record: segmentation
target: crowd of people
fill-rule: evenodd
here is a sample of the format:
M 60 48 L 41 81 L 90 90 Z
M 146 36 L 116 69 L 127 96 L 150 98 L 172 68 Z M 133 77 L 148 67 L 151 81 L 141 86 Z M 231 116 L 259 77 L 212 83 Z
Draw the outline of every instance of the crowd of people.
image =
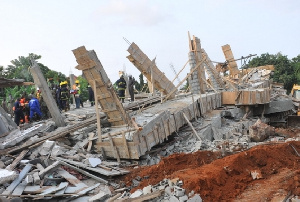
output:
M 14 116 L 14 122 L 18 125 L 39 120 L 43 118 L 48 118 L 51 116 L 45 102 L 44 102 L 41 90 L 37 89 L 32 91 L 28 96 L 25 91 L 20 98 L 16 98 L 15 102 L 10 94 L 7 102 L 5 97 L 2 102 L 2 108 L 8 113 Z M 77 79 L 74 86 L 70 90 L 67 81 L 63 81 L 58 85 L 51 85 L 50 88 L 53 97 L 60 111 L 66 111 L 70 110 L 70 98 L 74 97 L 76 109 L 83 107 L 83 102 L 81 96 L 80 82 Z M 125 97 L 125 91 L 127 87 L 129 91 L 130 97 L 130 102 L 134 102 L 134 88 L 135 80 L 130 74 L 128 77 L 128 86 L 122 74 L 119 79 L 115 82 L 118 89 L 118 95 L 123 104 L 124 103 Z M 88 98 L 92 107 L 95 103 L 94 93 L 92 88 L 89 84 L 87 87 L 88 94 Z
M 40 120 L 43 116 L 40 103 L 41 101 L 41 93 L 39 90 L 35 93 L 34 91 L 29 94 L 28 96 L 26 92 L 23 93 L 21 97 L 16 99 L 13 105 L 12 110 L 14 114 L 14 121 L 18 127 L 21 122 L 21 124 L 31 122 L 35 120 Z M 40 100 L 37 99 L 39 98 Z

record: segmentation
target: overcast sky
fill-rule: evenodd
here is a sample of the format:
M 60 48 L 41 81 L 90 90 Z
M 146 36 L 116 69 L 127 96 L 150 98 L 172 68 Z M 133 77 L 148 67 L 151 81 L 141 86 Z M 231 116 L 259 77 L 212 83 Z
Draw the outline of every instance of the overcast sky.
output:
M 296 57 L 300 52 L 300 0 L 181 0 L 56 0 L 0 0 L 0 65 L 7 66 L 11 61 L 19 56 L 26 56 L 30 53 L 42 55 L 40 62 L 47 66 L 52 70 L 59 71 L 67 75 L 72 71 L 75 75 L 80 75 L 81 71 L 75 69 L 77 63 L 71 50 L 83 45 L 89 50 L 95 50 L 108 75 L 113 83 L 118 77 L 118 71 L 126 67 L 126 72 L 137 78 L 140 73 L 126 57 L 128 44 L 123 40 L 123 36 L 131 42 L 135 42 L 150 59 L 157 58 L 156 63 L 159 69 L 164 72 L 171 81 L 175 76 L 170 67 L 171 62 L 178 72 L 188 60 L 188 31 L 200 39 L 202 46 L 213 61 L 225 61 L 221 46 L 229 43 L 236 59 L 251 54 L 269 53 L 274 54 L 280 52 L 290 58 Z M 179 77 L 184 78 L 185 74 Z

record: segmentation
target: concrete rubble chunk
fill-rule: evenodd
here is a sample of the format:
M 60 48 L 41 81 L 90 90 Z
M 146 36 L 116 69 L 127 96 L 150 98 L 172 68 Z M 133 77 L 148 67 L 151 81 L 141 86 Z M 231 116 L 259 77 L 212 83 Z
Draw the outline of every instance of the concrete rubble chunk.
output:
M 0 169 L 0 184 L 2 184 L 13 181 L 14 180 L 18 177 L 18 174 L 14 171 L 12 171 L 4 169 Z
M 174 192 L 175 196 L 180 197 L 185 195 L 185 189 L 182 188 L 177 186 L 174 186 Z
M 254 170 L 250 172 L 251 176 L 253 180 L 258 179 L 259 179 L 263 178 L 261 172 L 258 170 Z
M 143 195 L 143 191 L 140 189 L 137 190 L 129 196 L 131 197 L 129 198 L 136 198 L 142 195 Z
M 170 196 L 172 195 L 172 190 L 170 186 L 169 186 L 165 188 L 165 193 Z
M 177 197 L 172 195 L 171 197 L 170 195 L 169 201 L 172 202 L 180 202 L 178 198 Z
M 259 142 L 263 141 L 269 137 L 270 135 L 274 135 L 275 133 L 275 128 L 268 125 L 264 123 L 259 119 L 258 119 L 254 125 L 250 126 L 249 131 L 249 135 L 251 140 L 255 142 Z
M 39 176 L 38 172 L 35 172 L 33 175 L 33 183 L 37 185 L 39 185 L 41 181 Z
M 202 199 L 199 194 L 197 194 L 195 195 L 186 202 L 202 202 Z
M 149 185 L 143 188 L 143 195 L 145 195 L 151 193 L 152 187 L 153 186 Z
M 55 144 L 55 143 L 56 142 L 47 140 L 42 144 L 41 149 L 39 152 L 39 154 L 43 156 L 48 155 L 52 152 L 51 151 Z
M 188 196 L 186 195 L 179 197 L 179 201 L 182 202 L 184 202 L 188 200 Z

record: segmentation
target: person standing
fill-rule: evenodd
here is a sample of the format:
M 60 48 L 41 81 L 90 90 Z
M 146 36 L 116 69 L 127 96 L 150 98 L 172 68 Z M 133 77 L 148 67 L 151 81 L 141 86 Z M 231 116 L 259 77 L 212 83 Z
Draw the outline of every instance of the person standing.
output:
M 30 120 L 31 122 L 34 115 L 35 112 L 39 117 L 39 120 L 42 116 L 42 115 L 39 102 L 35 97 L 34 95 L 30 101 L 29 102 L 30 116 Z
M 131 100 L 131 102 L 134 102 L 134 89 L 135 81 L 134 77 L 131 76 L 133 75 L 129 75 L 128 87 Z
M 15 101 L 13 109 L 14 113 L 14 121 L 17 125 L 18 126 L 19 126 L 21 118 L 22 119 L 24 119 L 24 116 L 20 101 L 22 99 L 18 98 L 17 97 L 16 103 Z
M 91 106 L 93 106 L 95 102 L 93 89 L 92 89 L 90 85 L 88 85 L 89 100 L 91 104 Z
M 75 90 L 74 94 L 76 106 L 77 109 L 80 108 L 81 103 L 80 94 L 81 93 L 80 90 L 79 80 L 76 80 L 75 83 L 76 87 L 75 85 Z M 83 104 L 82 102 L 82 106 L 83 108 Z
M 119 78 L 116 82 L 116 84 L 118 88 L 118 94 L 119 98 L 122 102 L 123 104 L 125 99 L 125 98 L 126 82 L 123 75 L 122 76 L 121 74 L 120 79 Z
M 67 111 L 68 107 L 69 91 L 67 87 L 67 81 L 63 81 L 65 82 L 61 82 L 60 101 L 61 99 L 62 110 L 63 110 Z

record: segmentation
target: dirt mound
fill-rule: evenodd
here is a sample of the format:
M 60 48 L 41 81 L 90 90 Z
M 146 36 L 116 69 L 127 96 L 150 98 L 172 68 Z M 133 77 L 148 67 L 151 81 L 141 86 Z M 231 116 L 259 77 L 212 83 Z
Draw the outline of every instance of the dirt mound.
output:
M 243 193 L 245 189 L 258 183 L 262 183 L 266 180 L 272 181 L 267 184 L 267 188 L 270 184 L 270 192 L 265 193 L 266 197 L 272 193 L 271 185 L 281 185 L 280 189 L 291 191 L 296 195 L 300 194 L 296 188 L 299 184 L 299 179 L 295 175 L 300 173 L 300 166 L 299 162 L 300 158 L 289 144 L 293 145 L 300 153 L 300 142 L 291 142 L 289 143 L 257 146 L 249 150 L 219 159 L 220 154 L 205 151 L 201 151 L 191 154 L 176 154 L 163 159 L 159 164 L 135 170 L 128 176 L 126 176 L 127 184 L 131 184 L 131 179 L 137 176 L 144 177 L 149 175 L 149 178 L 143 180 L 137 188 L 142 188 L 150 184 L 154 185 L 165 178 L 173 179 L 178 177 L 183 183 L 183 187 L 189 192 L 193 190 L 197 193 L 199 193 L 204 201 L 234 200 Z M 255 170 L 261 173 L 263 179 L 253 180 L 250 173 Z M 286 179 L 273 177 L 287 170 L 292 174 Z
M 138 188 L 142 188 L 151 184 L 152 185 L 156 184 L 168 176 L 179 170 L 192 169 L 198 168 L 200 166 L 210 163 L 216 159 L 221 158 L 221 154 L 218 152 L 203 151 L 199 151 L 191 154 L 178 153 L 162 159 L 159 164 L 151 166 L 147 166 L 136 169 L 131 170 L 131 173 L 125 176 L 126 185 L 131 186 L 131 180 L 138 176 L 143 177 L 147 177 L 140 184 L 137 188 L 133 189 L 132 192 Z

